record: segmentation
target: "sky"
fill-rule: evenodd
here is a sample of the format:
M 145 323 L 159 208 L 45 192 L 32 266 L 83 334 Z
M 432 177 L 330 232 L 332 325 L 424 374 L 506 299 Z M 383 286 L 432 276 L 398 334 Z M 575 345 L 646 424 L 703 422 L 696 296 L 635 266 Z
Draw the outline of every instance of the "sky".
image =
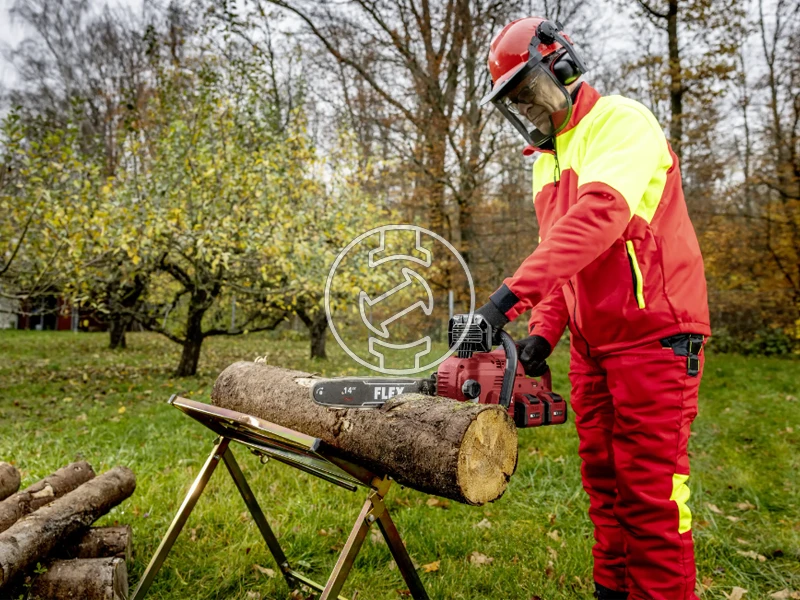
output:
M 5 54 L 8 49 L 13 47 L 24 39 L 26 32 L 20 24 L 12 22 L 9 14 L 9 10 L 15 0 L 0 0 L 0 89 L 4 89 L 13 84 L 15 80 L 15 73 L 5 58 Z M 112 6 L 125 5 L 133 7 L 140 7 L 143 0 L 111 0 L 108 4 Z M 105 3 L 96 2 L 96 4 L 101 5 Z

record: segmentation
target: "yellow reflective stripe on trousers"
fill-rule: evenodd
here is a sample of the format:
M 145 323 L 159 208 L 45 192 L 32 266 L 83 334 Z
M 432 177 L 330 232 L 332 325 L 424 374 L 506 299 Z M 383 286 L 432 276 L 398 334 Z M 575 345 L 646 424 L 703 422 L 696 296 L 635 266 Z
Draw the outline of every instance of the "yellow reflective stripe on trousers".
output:
M 626 240 L 626 246 L 634 280 L 634 290 L 636 297 L 638 308 L 645 308 L 645 302 L 643 292 L 643 280 L 642 275 L 635 252 L 632 240 Z
M 679 513 L 679 525 L 678 529 L 679 535 L 691 530 L 692 515 L 687 503 L 690 497 L 690 491 L 686 483 L 689 476 L 675 473 L 673 476 L 673 488 L 670 500 L 676 502 Z

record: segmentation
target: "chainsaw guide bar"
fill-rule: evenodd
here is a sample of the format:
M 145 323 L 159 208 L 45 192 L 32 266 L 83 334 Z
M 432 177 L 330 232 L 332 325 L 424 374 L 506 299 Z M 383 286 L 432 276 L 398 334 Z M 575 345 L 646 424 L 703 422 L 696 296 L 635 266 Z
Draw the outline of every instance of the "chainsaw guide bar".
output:
M 432 395 L 432 384 L 430 380 L 418 379 L 398 379 L 379 377 L 359 377 L 357 378 L 339 378 L 316 381 L 311 388 L 311 398 L 315 403 L 334 408 L 378 408 L 395 396 L 406 393 L 420 393 Z

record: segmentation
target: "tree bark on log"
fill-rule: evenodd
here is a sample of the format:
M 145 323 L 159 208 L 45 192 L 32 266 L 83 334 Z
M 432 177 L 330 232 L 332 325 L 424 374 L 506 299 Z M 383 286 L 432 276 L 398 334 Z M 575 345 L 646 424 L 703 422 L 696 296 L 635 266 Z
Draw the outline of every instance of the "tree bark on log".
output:
M 91 466 L 85 461 L 73 463 L 61 468 L 52 474 L 0 502 L 0 532 L 5 531 L 24 516 L 30 513 L 77 488 L 84 483 L 94 478 L 95 474 Z
M 314 379 L 312 374 L 248 362 L 238 362 L 225 369 L 217 379 L 212 392 L 212 401 L 219 406 L 258 417 L 321 439 L 339 450 L 343 456 L 379 474 L 389 475 L 403 485 L 468 504 L 479 505 L 498 499 L 506 489 L 508 480 L 515 470 L 517 458 L 517 434 L 515 426 L 505 410 L 496 405 L 480 405 L 418 394 L 406 394 L 393 398 L 380 409 L 331 409 L 317 404 L 311 399 L 309 388 Z
M 62 539 L 91 525 L 94 521 L 131 495 L 135 488 L 135 477 L 132 471 L 125 467 L 117 467 L 93 479 L 48 505 L 39 509 L 18 521 L 7 530 L 0 534 L 0 589 L 9 584 L 12 579 L 49 555 Z
M 53 553 L 53 556 L 64 559 L 109 558 L 123 558 L 127 563 L 131 560 L 132 532 L 130 525 L 123 526 L 94 527 L 74 535 L 62 545 L 58 546 Z
M 0 501 L 5 499 L 18 491 L 20 484 L 20 475 L 18 470 L 11 464 L 4 462 L 0 462 Z
M 47 565 L 47 572 L 36 577 L 31 585 L 29 600 L 128 600 L 128 574 L 124 558 L 89 558 L 89 559 L 55 560 Z

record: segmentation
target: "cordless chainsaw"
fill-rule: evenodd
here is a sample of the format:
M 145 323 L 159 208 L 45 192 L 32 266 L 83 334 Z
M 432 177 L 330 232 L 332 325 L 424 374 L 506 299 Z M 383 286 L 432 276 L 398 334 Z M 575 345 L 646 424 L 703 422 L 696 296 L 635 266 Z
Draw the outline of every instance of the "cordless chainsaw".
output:
M 417 393 L 442 396 L 460 401 L 499 405 L 506 408 L 518 428 L 562 424 L 567 420 L 567 406 L 565 400 L 551 390 L 551 375 L 549 369 L 538 379 L 525 376 L 522 365 L 518 362 L 516 344 L 506 331 L 499 331 L 500 347 L 493 350 L 493 333 L 491 325 L 479 315 L 455 315 L 448 323 L 448 344 L 456 352 L 440 364 L 439 369 L 427 378 L 354 377 L 319 380 L 311 386 L 311 393 L 314 401 L 325 406 L 339 408 L 378 408 L 394 396 L 407 393 Z

